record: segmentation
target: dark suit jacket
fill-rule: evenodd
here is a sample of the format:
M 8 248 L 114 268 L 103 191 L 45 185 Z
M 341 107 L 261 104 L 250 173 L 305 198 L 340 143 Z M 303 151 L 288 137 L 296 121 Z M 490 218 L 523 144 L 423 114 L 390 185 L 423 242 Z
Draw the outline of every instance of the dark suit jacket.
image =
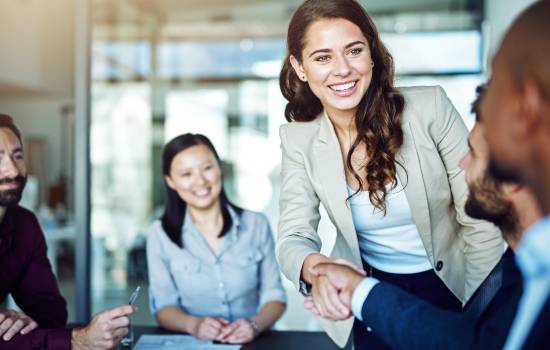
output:
M 515 263 L 513 252 L 509 248 L 499 263 L 502 267 L 502 286 L 487 307 L 476 320 L 467 314 L 454 312 L 441 309 L 388 283 L 381 282 L 372 289 L 363 305 L 362 312 L 363 322 L 367 326 L 389 346 L 396 349 L 470 349 L 474 348 L 483 349 L 501 349 L 504 343 L 515 314 L 522 291 L 522 280 L 521 275 Z
M 550 296 L 546 302 L 534 325 L 523 346 L 522 349 L 528 350 L 535 349 L 546 349 L 550 348 Z

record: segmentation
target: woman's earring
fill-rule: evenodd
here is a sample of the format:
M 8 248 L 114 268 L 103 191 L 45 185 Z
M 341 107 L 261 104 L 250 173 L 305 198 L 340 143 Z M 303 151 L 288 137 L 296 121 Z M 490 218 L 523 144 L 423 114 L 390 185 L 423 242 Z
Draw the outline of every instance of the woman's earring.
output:
M 374 67 L 374 61 L 371 61 L 371 67 Z

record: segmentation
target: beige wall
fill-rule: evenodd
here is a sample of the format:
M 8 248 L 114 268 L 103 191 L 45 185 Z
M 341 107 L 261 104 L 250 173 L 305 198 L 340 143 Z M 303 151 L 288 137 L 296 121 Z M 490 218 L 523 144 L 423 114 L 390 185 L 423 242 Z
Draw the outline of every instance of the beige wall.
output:
M 45 141 L 44 163 L 46 167 L 44 190 L 58 179 L 62 168 L 62 163 L 66 164 L 65 169 L 71 169 L 70 159 L 62 159 L 61 144 L 63 138 L 61 110 L 65 106 L 72 104 L 74 72 L 73 58 L 74 54 L 74 4 L 72 0 L 1 0 L 0 5 L 0 51 L 0 112 L 12 115 L 25 137 L 39 138 Z M 72 149 L 73 144 L 66 145 Z
M 2 53 L 0 57 L 0 86 L 7 85 L 17 90 L 19 95 L 25 92 L 43 95 L 50 95 L 63 96 L 72 95 L 73 77 L 73 40 L 74 36 L 73 9 L 73 2 L 69 0 L 28 0 L 24 1 L 12 0 L 2 0 L 0 4 L 1 19 L 0 24 L 0 40 Z M 6 92 L 2 95 L 12 95 Z

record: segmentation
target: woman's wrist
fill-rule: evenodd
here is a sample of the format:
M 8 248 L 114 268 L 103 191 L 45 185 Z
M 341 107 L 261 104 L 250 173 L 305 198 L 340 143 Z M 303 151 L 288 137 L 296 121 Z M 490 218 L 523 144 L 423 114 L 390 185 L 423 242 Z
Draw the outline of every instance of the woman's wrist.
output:
M 256 337 L 260 334 L 262 330 L 260 326 L 260 325 L 255 318 L 252 317 L 247 319 L 253 331 L 254 337 Z
M 309 271 L 310 268 L 322 262 L 331 262 L 330 258 L 327 257 L 319 253 L 312 253 L 308 255 L 307 255 L 303 263 L 301 273 L 301 278 L 307 283 L 311 285 L 313 281 L 313 277 Z
M 201 319 L 197 317 L 189 315 L 188 315 L 186 320 L 183 324 L 183 331 L 194 336 L 196 335 Z

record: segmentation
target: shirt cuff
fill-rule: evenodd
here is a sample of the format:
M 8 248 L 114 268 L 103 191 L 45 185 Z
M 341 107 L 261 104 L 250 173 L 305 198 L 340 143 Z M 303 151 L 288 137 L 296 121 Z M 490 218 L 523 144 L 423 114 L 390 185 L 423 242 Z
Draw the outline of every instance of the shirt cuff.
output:
M 361 313 L 362 313 L 362 308 L 364 303 L 370 292 L 375 285 L 379 283 L 378 279 L 371 277 L 365 277 L 359 284 L 355 289 L 353 293 L 351 302 L 352 304 L 352 311 L 356 318 L 363 321 Z

